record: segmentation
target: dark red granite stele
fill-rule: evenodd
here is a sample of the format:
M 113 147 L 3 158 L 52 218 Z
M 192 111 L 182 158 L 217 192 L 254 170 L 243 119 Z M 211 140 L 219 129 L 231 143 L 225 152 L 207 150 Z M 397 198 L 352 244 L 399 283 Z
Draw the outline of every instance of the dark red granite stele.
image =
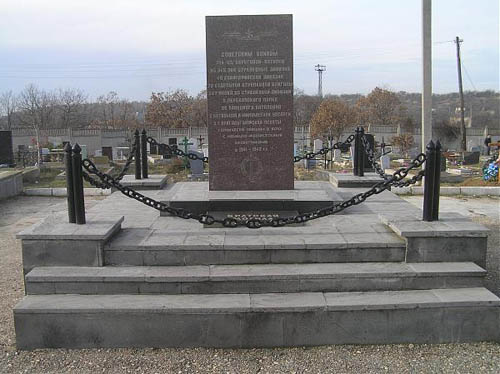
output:
M 206 16 L 207 91 L 208 103 L 208 132 L 210 165 L 209 182 L 210 190 L 290 190 L 294 188 L 293 156 L 293 70 L 292 15 L 251 15 L 247 16 Z

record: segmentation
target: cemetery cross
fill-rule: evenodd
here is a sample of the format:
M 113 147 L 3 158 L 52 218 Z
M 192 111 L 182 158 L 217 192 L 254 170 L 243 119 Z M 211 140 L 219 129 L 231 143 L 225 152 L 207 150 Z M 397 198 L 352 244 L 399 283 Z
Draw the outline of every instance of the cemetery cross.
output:
M 188 138 L 185 136 L 180 144 L 184 146 L 184 152 L 187 156 L 188 152 L 188 147 L 189 145 L 193 145 L 193 143 L 190 143 Z M 184 156 L 184 165 L 185 169 L 187 169 L 189 164 L 188 157 L 186 156 Z

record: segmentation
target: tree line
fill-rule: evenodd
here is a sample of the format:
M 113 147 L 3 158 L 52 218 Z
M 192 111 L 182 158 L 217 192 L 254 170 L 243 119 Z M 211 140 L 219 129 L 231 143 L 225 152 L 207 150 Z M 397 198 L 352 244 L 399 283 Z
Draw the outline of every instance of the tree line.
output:
M 146 127 L 203 127 L 207 125 L 207 103 L 206 90 L 194 96 L 181 89 L 164 92 L 153 92 L 148 102 L 130 101 L 111 91 L 92 100 L 84 91 L 74 88 L 51 90 L 44 90 L 30 83 L 18 94 L 8 91 L 0 93 L 0 127 L 7 129 L 27 127 L 37 130 L 49 128 L 95 128 L 110 129 Z M 356 125 L 397 126 L 404 132 L 420 125 L 420 93 L 394 92 L 384 88 L 376 87 L 367 95 L 356 94 L 346 95 L 327 95 L 322 98 L 315 95 L 308 95 L 299 89 L 295 89 L 293 116 L 294 126 L 310 126 L 314 136 L 338 138 L 346 128 Z M 498 106 L 500 97 L 499 93 L 492 91 L 475 92 L 465 92 L 466 115 L 473 115 L 473 126 L 494 128 L 500 122 Z M 433 95 L 433 119 L 435 128 L 441 129 L 446 136 L 456 136 L 457 126 L 449 121 L 458 106 L 458 93 Z

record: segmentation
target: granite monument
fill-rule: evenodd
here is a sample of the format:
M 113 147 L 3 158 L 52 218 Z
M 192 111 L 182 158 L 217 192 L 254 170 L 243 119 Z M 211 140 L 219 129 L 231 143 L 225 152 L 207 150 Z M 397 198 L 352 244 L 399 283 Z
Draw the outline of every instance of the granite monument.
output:
M 292 15 L 246 15 L 242 16 L 206 16 L 206 23 L 208 125 L 210 160 L 209 190 L 292 190 L 294 186 L 293 157 L 293 72 Z

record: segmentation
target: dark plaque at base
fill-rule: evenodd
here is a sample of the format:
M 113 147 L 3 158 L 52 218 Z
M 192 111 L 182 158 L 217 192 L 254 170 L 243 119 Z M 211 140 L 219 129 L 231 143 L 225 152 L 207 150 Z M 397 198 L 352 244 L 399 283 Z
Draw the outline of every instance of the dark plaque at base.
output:
M 248 16 L 206 16 L 207 69 L 208 125 L 210 160 L 209 190 L 291 190 L 294 186 L 293 153 L 293 63 L 292 36 L 292 15 L 252 15 Z

